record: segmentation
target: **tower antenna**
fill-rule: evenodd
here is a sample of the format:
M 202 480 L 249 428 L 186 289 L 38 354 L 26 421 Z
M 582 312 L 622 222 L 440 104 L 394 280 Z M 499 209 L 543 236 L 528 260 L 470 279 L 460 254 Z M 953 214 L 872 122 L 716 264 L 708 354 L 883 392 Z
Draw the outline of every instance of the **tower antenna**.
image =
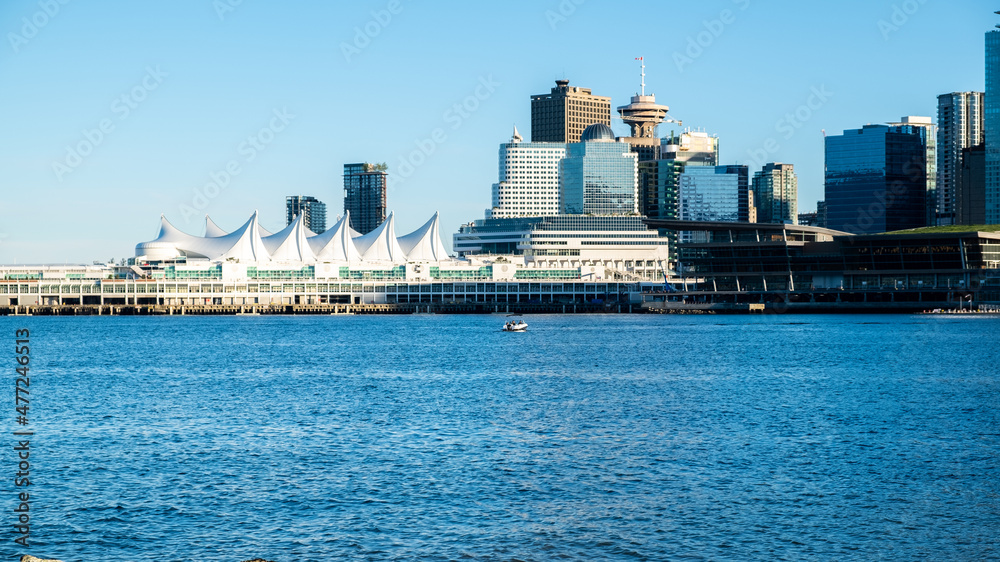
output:
M 639 60 L 641 63 L 641 90 L 640 95 L 644 96 L 645 82 L 645 72 L 644 57 L 639 57 L 634 60 Z

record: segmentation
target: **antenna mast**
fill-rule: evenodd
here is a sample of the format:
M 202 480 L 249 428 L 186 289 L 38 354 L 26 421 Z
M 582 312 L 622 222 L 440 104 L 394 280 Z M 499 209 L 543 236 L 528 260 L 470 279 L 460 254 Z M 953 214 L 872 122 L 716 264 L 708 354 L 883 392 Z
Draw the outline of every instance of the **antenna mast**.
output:
M 634 59 L 641 61 L 641 88 L 640 95 L 644 96 L 645 84 L 645 70 L 644 57 L 638 57 Z

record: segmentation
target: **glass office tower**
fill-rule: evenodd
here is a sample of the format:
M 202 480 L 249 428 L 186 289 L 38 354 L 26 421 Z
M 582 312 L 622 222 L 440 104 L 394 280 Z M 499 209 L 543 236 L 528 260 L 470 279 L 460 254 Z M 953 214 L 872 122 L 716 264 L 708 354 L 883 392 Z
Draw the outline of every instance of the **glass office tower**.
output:
M 695 221 L 715 221 L 738 222 L 740 217 L 740 173 L 730 173 L 727 166 L 692 166 L 685 168 L 679 179 L 680 219 Z
M 1000 30 L 993 30 L 985 34 L 985 73 L 986 87 L 984 100 L 985 110 L 985 159 L 986 173 L 985 216 L 987 224 L 1000 224 Z
M 566 157 L 560 161 L 560 196 L 562 213 L 569 214 L 622 215 L 638 214 L 637 169 L 637 156 L 630 151 L 630 146 L 626 143 L 617 142 L 610 128 L 601 124 L 595 124 L 585 130 L 579 142 L 566 145 Z
M 865 234 L 916 228 L 927 225 L 926 206 L 927 188 L 926 165 L 927 156 L 925 130 L 919 127 L 867 125 L 861 129 L 847 130 L 841 135 L 825 138 L 825 194 L 828 228 L 852 233 Z

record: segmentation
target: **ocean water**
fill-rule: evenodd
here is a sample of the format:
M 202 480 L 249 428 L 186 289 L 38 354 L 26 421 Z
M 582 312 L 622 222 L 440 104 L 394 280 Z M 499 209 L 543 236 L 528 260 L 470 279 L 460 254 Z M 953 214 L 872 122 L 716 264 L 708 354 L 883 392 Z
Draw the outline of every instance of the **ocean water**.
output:
M 8 430 L 0 467 L 0 559 L 27 553 L 70 561 L 277 560 L 977 560 L 1000 559 L 1000 317 L 798 315 L 732 316 L 578 315 L 527 316 L 528 333 L 503 333 L 501 315 L 0 318 L 0 348 L 7 348 L 3 424 Z M 31 547 L 14 544 L 15 489 L 14 329 L 31 329 Z

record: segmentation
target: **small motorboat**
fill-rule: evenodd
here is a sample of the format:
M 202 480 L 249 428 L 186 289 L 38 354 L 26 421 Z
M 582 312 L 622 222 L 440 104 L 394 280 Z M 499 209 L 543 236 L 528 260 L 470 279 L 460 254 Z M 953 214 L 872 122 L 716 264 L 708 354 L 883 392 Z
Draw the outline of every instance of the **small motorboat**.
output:
M 512 320 L 505 323 L 501 331 L 512 332 L 522 332 L 527 330 L 528 325 L 523 320 L 517 319 L 519 320 Z

